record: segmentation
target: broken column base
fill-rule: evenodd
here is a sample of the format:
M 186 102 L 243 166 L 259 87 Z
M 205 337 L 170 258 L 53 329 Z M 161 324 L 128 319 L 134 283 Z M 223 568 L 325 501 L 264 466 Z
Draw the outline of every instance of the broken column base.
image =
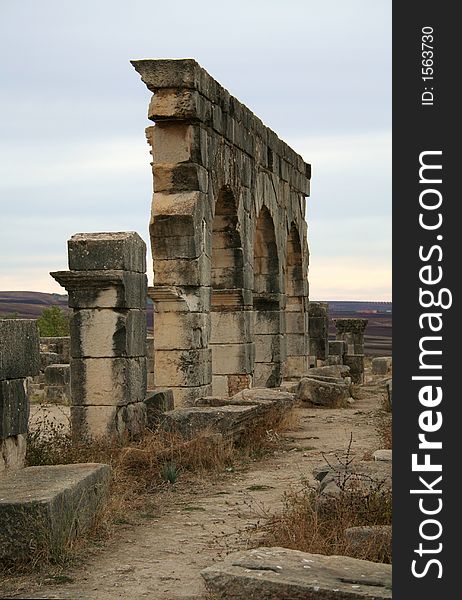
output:
M 91 525 L 108 492 L 110 473 L 109 466 L 101 464 L 73 464 L 63 465 L 29 467 L 0 478 L 0 562 L 18 559 L 25 561 L 41 556 L 54 557 L 63 551 L 75 537 Z
M 392 599 L 392 565 L 376 563 L 344 556 L 326 556 L 282 548 L 267 548 L 260 548 L 231 554 L 222 562 L 207 568 L 201 572 L 209 590 L 223 600 L 246 600 L 250 598 L 254 600 L 307 600 L 321 598 L 332 600 Z

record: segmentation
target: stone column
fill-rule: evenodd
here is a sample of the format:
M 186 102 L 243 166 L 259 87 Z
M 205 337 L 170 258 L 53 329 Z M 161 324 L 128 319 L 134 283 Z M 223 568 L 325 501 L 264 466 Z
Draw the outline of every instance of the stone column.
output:
M 15 319 L 0 319 L 0 476 L 8 470 L 18 469 L 24 466 L 29 413 L 29 399 L 27 395 L 26 377 L 38 375 L 40 367 L 39 344 L 39 335 L 35 320 Z
M 196 398 L 211 394 L 212 366 L 211 351 L 209 347 L 210 327 L 210 288 L 179 288 L 155 287 L 149 289 L 149 295 L 154 304 L 154 389 L 169 388 L 173 390 L 175 406 L 187 406 L 192 404 Z
M 328 355 L 328 303 L 320 302 L 310 302 L 308 311 L 309 317 L 309 334 L 310 356 L 315 357 L 314 364 L 317 367 L 317 361 L 325 361 Z
M 367 319 L 353 318 L 342 318 L 333 320 L 337 330 L 336 339 L 344 341 L 346 346 L 346 352 L 344 356 L 344 364 L 350 367 L 350 374 L 354 383 L 362 383 L 364 380 L 364 334 L 368 321 Z
M 73 435 L 86 438 L 133 436 L 141 432 L 145 424 L 146 366 L 146 305 L 147 295 L 146 262 L 146 245 L 136 232 L 124 232 L 120 233 L 88 233 L 76 234 L 68 241 L 69 271 L 50 273 L 69 292 L 69 305 L 73 310 L 71 321 L 71 426 Z

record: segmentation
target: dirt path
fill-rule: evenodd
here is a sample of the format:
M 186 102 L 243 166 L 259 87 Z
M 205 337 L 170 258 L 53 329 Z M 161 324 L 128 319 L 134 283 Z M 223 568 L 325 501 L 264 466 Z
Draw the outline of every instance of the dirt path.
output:
M 353 451 L 359 459 L 380 446 L 375 431 L 374 414 L 380 404 L 380 395 L 369 393 L 365 387 L 354 407 L 349 409 L 335 410 L 298 409 L 300 419 L 299 426 L 286 433 L 287 449 L 257 463 L 246 472 L 231 475 L 221 484 L 206 482 L 194 493 L 176 499 L 173 493 L 169 498 L 171 505 L 159 519 L 151 518 L 145 525 L 123 526 L 112 541 L 102 550 L 91 557 L 80 567 L 67 570 L 66 574 L 73 582 L 39 587 L 29 582 L 7 598 L 34 598 L 94 600 L 104 600 L 149 598 L 155 600 L 198 600 L 207 598 L 200 574 L 200 570 L 218 560 L 227 553 L 242 547 L 249 541 L 249 534 L 263 511 L 279 509 L 284 492 L 291 488 L 297 488 L 302 478 L 311 478 L 313 468 L 324 463 L 321 453 L 344 453 L 353 432 Z

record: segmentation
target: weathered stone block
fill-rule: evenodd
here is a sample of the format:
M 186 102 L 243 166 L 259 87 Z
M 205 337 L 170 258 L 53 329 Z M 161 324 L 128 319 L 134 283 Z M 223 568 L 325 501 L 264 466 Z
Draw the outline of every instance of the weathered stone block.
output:
M 189 259 L 181 259 L 163 260 L 154 258 L 154 279 L 156 285 L 167 286 L 173 286 L 177 285 L 190 286 L 210 285 L 210 276 L 211 262 L 209 257 L 202 253 L 199 258 Z
M 261 363 L 255 362 L 254 371 L 254 378 L 253 383 L 255 387 L 276 387 L 282 382 L 282 364 L 279 362 Z
M 310 379 L 305 377 L 300 380 L 296 394 L 298 399 L 304 402 L 308 402 L 316 406 L 322 406 L 330 408 L 344 408 L 348 406 L 348 401 L 350 397 L 349 385 L 340 382 L 332 383 L 315 379 Z
M 38 374 L 40 369 L 39 342 L 39 335 L 36 321 L 25 319 L 0 319 L 0 380 L 9 379 L 17 379 Z
M 376 357 L 372 359 L 372 373 L 379 375 L 386 375 L 391 368 L 392 362 L 392 357 Z
M 5 561 L 17 558 L 32 561 L 43 553 L 52 557 L 60 554 L 74 539 L 79 534 L 91 525 L 108 492 L 110 473 L 108 465 L 89 464 L 58 465 L 42 467 L 29 467 L 10 474 L 0 479 L 0 560 Z
M 353 382 L 359 384 L 364 382 L 364 354 L 355 355 L 347 354 L 344 357 L 344 364 L 350 367 L 350 374 Z
M 212 311 L 211 316 L 211 335 L 210 344 L 220 343 L 243 343 L 252 341 L 254 325 L 254 319 L 252 311 L 232 311 L 226 312 Z
M 55 364 L 53 365 L 49 365 L 45 370 L 45 383 L 49 385 L 61 385 L 63 386 L 69 384 L 70 380 L 70 364 Z
M 308 356 L 287 356 L 285 363 L 284 372 L 284 378 L 299 378 L 303 376 L 307 371 L 309 369 Z
M 209 590 L 223 600 L 247 600 L 251 598 L 255 600 L 313 600 L 324 598 L 328 600 L 375 600 L 392 598 L 392 570 L 391 565 L 370 562 L 345 556 L 327 556 L 307 553 L 284 548 L 268 548 L 260 548 L 231 554 L 222 562 L 207 568 L 201 572 Z
M 79 358 L 71 360 L 71 376 L 72 404 L 77 405 L 104 405 L 109 407 L 124 405 L 135 402 L 143 402 L 146 395 L 146 357 L 136 357 L 134 358 Z
M 211 345 L 212 353 L 212 368 L 213 374 L 220 375 L 218 374 L 250 373 L 252 370 L 255 348 L 253 343 L 244 344 L 215 344 Z
M 44 395 L 45 402 L 50 403 L 69 405 L 70 401 L 70 388 L 69 384 L 65 385 L 47 385 L 44 391 L 45 397 Z
M 27 396 L 26 383 L 25 379 L 8 380 L 0 381 L 0 440 L 20 434 L 26 433 L 28 429 L 29 407 L 29 401 Z
M 209 315 L 205 313 L 181 312 L 164 312 L 156 314 L 154 321 L 154 345 L 155 351 L 175 349 L 179 350 L 184 349 L 202 349 L 207 348 L 209 339 L 210 321 Z
M 80 271 L 103 270 L 115 270 L 132 271 L 145 274 L 146 268 L 146 244 L 136 232 L 109 232 L 105 233 L 77 233 L 68 242 L 69 269 Z
M 71 353 L 74 358 L 87 357 L 97 358 L 112 357 L 129 357 L 144 356 L 146 349 L 146 311 L 137 309 L 127 310 L 95 309 L 83 309 L 74 311 L 70 321 L 71 333 Z
M 212 371 L 212 358 L 210 349 L 193 349 L 189 350 L 155 350 L 155 375 L 156 387 L 192 386 L 193 387 L 206 385 L 211 383 Z
M 258 310 L 254 311 L 255 317 L 254 326 L 255 334 L 277 334 L 282 333 L 282 316 L 279 310 L 266 311 L 262 310 Z
M 285 336 L 286 342 L 287 354 L 292 356 L 297 355 L 306 355 L 308 350 L 307 345 L 308 339 L 305 334 L 288 334 Z
M 346 352 L 346 345 L 344 341 L 342 340 L 336 340 L 334 341 L 329 341 L 328 344 L 328 351 L 329 355 L 337 355 L 343 357 Z
M 282 357 L 282 348 L 284 337 L 280 335 L 261 335 L 259 334 L 255 336 L 255 361 L 259 363 L 268 363 L 281 361 Z
M 47 366 L 54 364 L 60 364 L 61 359 L 61 355 L 55 352 L 40 352 L 40 371 L 44 371 Z

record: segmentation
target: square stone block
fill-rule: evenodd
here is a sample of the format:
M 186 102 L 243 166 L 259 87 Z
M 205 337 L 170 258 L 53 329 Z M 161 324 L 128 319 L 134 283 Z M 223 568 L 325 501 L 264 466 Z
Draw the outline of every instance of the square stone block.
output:
M 71 360 L 71 385 L 72 405 L 94 405 L 117 406 L 144 401 L 146 393 L 146 360 L 143 356 L 133 358 L 79 358 Z
M 284 339 L 282 336 L 273 334 L 265 335 L 256 334 L 255 337 L 255 362 L 265 362 L 267 363 L 280 361 L 282 357 L 282 347 L 284 343 Z
M 210 349 L 193 349 L 189 350 L 155 350 L 155 379 L 156 387 L 166 387 L 189 386 L 195 387 L 207 385 L 211 383 L 212 371 L 212 358 Z
M 154 345 L 155 351 L 160 350 L 175 349 L 179 350 L 184 349 L 202 349 L 208 346 L 210 332 L 210 317 L 207 313 L 175 312 L 164 312 L 155 314 L 154 319 Z
M 282 380 L 282 367 L 281 363 L 261 363 L 255 362 L 253 385 L 255 387 L 275 387 L 279 386 Z
M 69 384 L 70 380 L 70 364 L 55 364 L 53 365 L 49 365 L 45 370 L 45 383 L 49 385 L 65 385 Z
M 212 353 L 212 370 L 214 375 L 221 375 L 239 373 L 251 373 L 254 359 L 254 344 L 250 343 L 244 344 L 215 344 L 211 345 Z
M 287 355 L 292 356 L 296 355 L 300 355 L 305 356 L 308 352 L 308 336 L 303 334 L 286 334 L 285 338 L 287 346 Z
M 32 560 L 42 552 L 51 557 L 57 556 L 81 533 L 91 525 L 108 492 L 110 475 L 110 468 L 104 464 L 80 464 L 30 467 L 16 471 L 0 479 L 0 560 L 19 558 Z
M 115 270 L 132 271 L 140 273 L 146 273 L 146 244 L 136 232 L 108 232 L 106 233 L 79 233 L 71 237 L 68 244 L 69 269 L 78 271 L 97 270 Z
M 0 380 L 9 379 L 17 379 L 37 375 L 40 369 L 39 336 L 37 325 L 35 320 L 23 319 L 0 319 Z
M 198 399 L 212 394 L 212 383 L 202 386 L 180 387 L 172 387 L 174 398 L 175 408 L 185 407 L 194 405 L 194 402 Z
M 211 312 L 211 337 L 210 344 L 229 343 L 243 343 L 252 341 L 254 325 L 253 321 L 254 317 L 252 311 L 226 311 L 222 312 L 216 311 Z
M 255 334 L 278 334 L 282 332 L 282 318 L 280 310 L 274 311 L 255 310 L 254 313 L 255 317 L 254 324 L 254 330 Z
M 146 311 L 138 309 L 125 310 L 105 309 L 82 309 L 74 312 L 71 318 L 71 353 L 74 358 L 85 357 L 99 358 L 110 357 L 129 357 L 144 356 L 146 351 Z

